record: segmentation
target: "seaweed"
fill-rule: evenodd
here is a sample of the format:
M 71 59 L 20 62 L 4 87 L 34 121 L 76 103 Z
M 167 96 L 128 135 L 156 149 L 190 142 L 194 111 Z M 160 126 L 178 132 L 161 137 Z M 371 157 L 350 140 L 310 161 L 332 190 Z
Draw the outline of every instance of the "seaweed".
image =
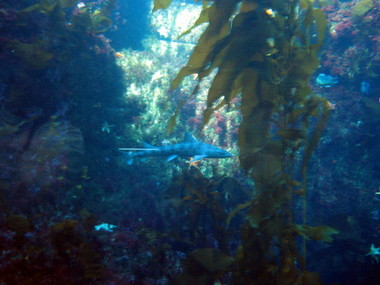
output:
M 66 9 L 75 7 L 77 5 L 77 1 L 71 0 L 42 0 L 39 2 L 22 10 L 18 13 L 19 25 L 26 26 L 28 23 L 28 19 L 34 11 L 35 12 L 49 15 L 51 24 L 57 30 L 61 30 L 61 32 L 65 30 L 80 31 L 87 31 L 93 33 L 102 33 L 108 30 L 112 24 L 111 14 L 116 4 L 116 0 L 107 0 L 102 2 L 102 7 L 98 9 L 94 9 L 90 6 L 86 5 L 78 9 L 78 12 L 71 15 L 67 13 Z M 66 25 L 66 18 L 70 18 L 70 25 Z
M 374 2 L 371 0 L 362 0 L 358 2 L 357 3 L 353 8 L 352 14 L 354 18 L 358 18 L 362 17 L 370 10 L 374 7 Z
M 80 12 L 76 15 L 72 16 L 73 30 L 85 30 L 92 33 L 103 33 L 107 31 L 111 27 L 112 23 L 111 14 L 116 4 L 116 0 L 108 0 L 103 3 L 101 8 L 93 11 L 91 7 L 86 6 L 80 9 Z
M 154 6 L 152 11 L 155 11 L 161 9 L 165 9 L 169 7 L 170 5 L 172 0 L 155 0 L 154 2 Z
M 21 59 L 30 69 L 35 70 L 40 70 L 45 69 L 53 58 L 54 54 L 48 51 L 44 47 L 44 42 L 37 40 L 33 43 L 27 44 L 29 43 L 23 43 L 17 40 L 13 40 L 8 43 L 8 47 L 13 51 L 14 55 Z
M 196 73 L 200 81 L 217 68 L 217 72 L 209 89 L 205 110 L 203 114 L 203 127 L 208 123 L 214 111 L 230 103 L 236 96 L 240 96 L 242 121 L 239 128 L 238 142 L 240 150 L 239 156 L 241 167 L 254 179 L 256 196 L 250 201 L 238 205 L 226 218 L 227 225 L 234 216 L 243 209 L 247 210 L 246 221 L 241 228 L 241 246 L 234 260 L 238 269 L 234 271 L 234 284 L 320 284 L 318 274 L 306 271 L 306 238 L 331 242 L 331 235 L 339 232 L 327 226 L 312 227 L 306 226 L 307 176 L 308 164 L 330 114 L 324 99 L 313 94 L 307 83 L 319 63 L 318 53 L 324 41 L 327 20 L 321 10 L 314 8 L 312 0 L 288 1 L 216 0 L 209 6 L 205 4 L 198 23 L 208 21 L 209 25 L 200 38 L 186 66 L 181 69 L 170 87 L 174 89 L 180 85 L 185 76 Z M 297 204 L 297 197 L 303 206 L 303 225 L 296 225 L 292 206 Z M 296 239 L 299 234 L 305 240 L 300 254 L 298 249 Z M 174 114 L 176 118 L 182 105 L 181 103 Z M 173 119 L 169 128 L 174 129 Z
M 213 237 L 218 245 L 218 248 L 224 252 L 229 252 L 229 236 L 227 224 L 227 214 L 226 209 L 233 208 L 246 196 L 240 187 L 232 178 L 228 179 L 226 178 L 216 182 L 212 179 L 206 178 L 197 168 L 192 166 L 189 170 L 184 170 L 182 174 L 175 178 L 167 191 L 166 195 L 177 212 L 177 218 L 182 216 L 184 219 L 180 221 L 178 232 L 179 236 L 184 231 L 189 231 L 188 235 L 190 238 L 189 243 L 204 247 L 206 244 L 206 236 L 212 233 Z M 225 197 L 232 197 L 236 195 L 232 201 Z M 183 212 L 187 215 L 183 217 Z
M 191 284 L 210 285 L 215 284 L 219 276 L 221 276 L 230 269 L 234 262 L 234 258 L 219 251 L 211 248 L 203 248 L 192 251 L 184 261 L 185 271 L 169 284 L 176 285 L 180 285 Z

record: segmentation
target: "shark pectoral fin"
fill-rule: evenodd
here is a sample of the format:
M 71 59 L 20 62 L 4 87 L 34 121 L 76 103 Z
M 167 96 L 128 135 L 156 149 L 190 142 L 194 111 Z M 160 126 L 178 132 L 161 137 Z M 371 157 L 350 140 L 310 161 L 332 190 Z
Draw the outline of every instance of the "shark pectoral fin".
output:
M 195 155 L 191 161 L 189 161 L 189 163 L 203 159 L 207 157 L 206 155 Z
M 170 155 L 167 159 L 168 163 L 169 162 L 177 158 L 179 156 L 177 155 Z
M 132 151 L 126 151 L 125 149 L 119 148 L 119 150 L 120 150 L 128 165 L 132 165 L 134 160 L 134 157 Z

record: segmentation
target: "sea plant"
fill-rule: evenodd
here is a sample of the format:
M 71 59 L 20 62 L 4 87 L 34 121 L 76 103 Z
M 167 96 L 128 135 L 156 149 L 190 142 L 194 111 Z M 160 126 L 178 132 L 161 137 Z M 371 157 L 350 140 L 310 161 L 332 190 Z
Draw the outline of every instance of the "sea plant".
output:
M 315 8 L 311 0 L 290 1 L 217 0 L 204 2 L 203 11 L 194 27 L 203 22 L 208 22 L 208 26 L 200 38 L 186 66 L 181 69 L 171 85 L 172 90 L 179 87 L 185 76 L 197 74 L 199 83 L 213 71 L 218 70 L 209 89 L 205 110 L 203 114 L 203 127 L 209 122 L 214 112 L 229 104 L 236 97 L 241 96 L 240 110 L 242 117 L 238 134 L 240 166 L 254 179 L 256 196 L 250 201 L 238 207 L 234 214 L 243 208 L 247 209 L 246 221 L 241 228 L 241 245 L 235 257 L 234 284 L 320 284 L 318 274 L 306 271 L 306 238 L 321 240 L 329 242 L 332 234 L 339 232 L 327 226 L 307 227 L 307 173 L 309 161 L 321 135 L 329 115 L 328 105 L 325 99 L 314 94 L 308 85 L 309 79 L 319 64 L 318 53 L 324 41 L 326 26 L 326 20 L 320 9 Z M 177 117 L 184 102 L 181 102 L 169 123 L 169 132 L 175 127 Z M 301 217 L 294 214 L 294 206 L 300 203 L 303 209 Z M 304 239 L 302 250 L 298 250 L 296 239 L 300 234 Z M 203 284 L 212 284 L 208 279 Z M 197 92 L 197 86 L 192 94 Z
M 77 0 L 40 0 L 39 2 L 24 9 L 19 12 L 19 25 L 27 25 L 28 17 L 34 12 L 45 14 L 49 15 L 52 24 L 58 29 L 64 29 L 69 28 L 74 31 L 82 31 L 84 30 L 93 33 L 102 33 L 106 31 L 110 28 L 112 23 L 111 14 L 116 4 L 116 0 L 106 0 L 102 2 L 102 6 L 100 8 L 96 9 L 90 5 L 86 5 L 80 6 Z M 66 9 L 75 7 L 77 10 L 74 14 L 69 14 Z M 66 19 L 70 18 L 70 25 L 67 25 Z

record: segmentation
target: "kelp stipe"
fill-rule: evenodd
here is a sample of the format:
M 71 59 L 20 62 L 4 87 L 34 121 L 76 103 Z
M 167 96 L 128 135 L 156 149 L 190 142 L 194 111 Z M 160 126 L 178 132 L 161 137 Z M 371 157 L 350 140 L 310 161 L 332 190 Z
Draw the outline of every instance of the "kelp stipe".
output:
M 328 226 L 311 227 L 306 225 L 307 166 L 324 128 L 329 112 L 326 100 L 313 94 L 308 86 L 308 81 L 319 63 L 318 53 L 323 43 L 326 27 L 326 21 L 322 11 L 313 7 L 311 0 L 291 1 L 260 1 L 216 0 L 209 6 L 205 0 L 204 8 L 197 23 L 208 21 L 209 25 L 200 38 L 186 66 L 182 68 L 172 83 L 172 88 L 177 88 L 185 76 L 196 73 L 200 81 L 217 67 L 217 72 L 208 93 L 206 109 L 203 115 L 203 127 L 208 123 L 214 111 L 229 103 L 233 99 L 240 94 L 242 102 L 240 109 L 242 116 L 239 132 L 240 162 L 243 169 L 254 179 L 256 195 L 252 201 L 239 206 L 230 214 L 235 214 L 241 209 L 248 209 L 245 222 L 241 231 L 241 244 L 235 259 L 236 270 L 233 270 L 233 284 L 320 284 L 318 274 L 306 271 L 306 246 L 300 254 L 296 242 L 296 236 L 330 242 L 332 234 L 339 232 Z M 294 224 L 293 209 L 299 196 L 303 201 L 303 225 Z M 171 121 L 171 130 L 182 105 L 181 103 Z M 207 281 L 200 284 L 212 284 Z M 304 157 L 301 161 L 296 157 Z

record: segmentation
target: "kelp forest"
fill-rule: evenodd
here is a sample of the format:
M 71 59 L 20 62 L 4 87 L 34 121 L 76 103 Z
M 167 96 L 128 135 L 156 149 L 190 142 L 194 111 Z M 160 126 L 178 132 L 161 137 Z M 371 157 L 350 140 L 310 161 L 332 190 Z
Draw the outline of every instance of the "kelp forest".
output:
M 379 146 L 380 4 L 371 0 L 138 0 L 0 0 L 0 188 L 0 285 L 56 284 L 153 285 L 260 285 L 379 284 L 380 230 Z

